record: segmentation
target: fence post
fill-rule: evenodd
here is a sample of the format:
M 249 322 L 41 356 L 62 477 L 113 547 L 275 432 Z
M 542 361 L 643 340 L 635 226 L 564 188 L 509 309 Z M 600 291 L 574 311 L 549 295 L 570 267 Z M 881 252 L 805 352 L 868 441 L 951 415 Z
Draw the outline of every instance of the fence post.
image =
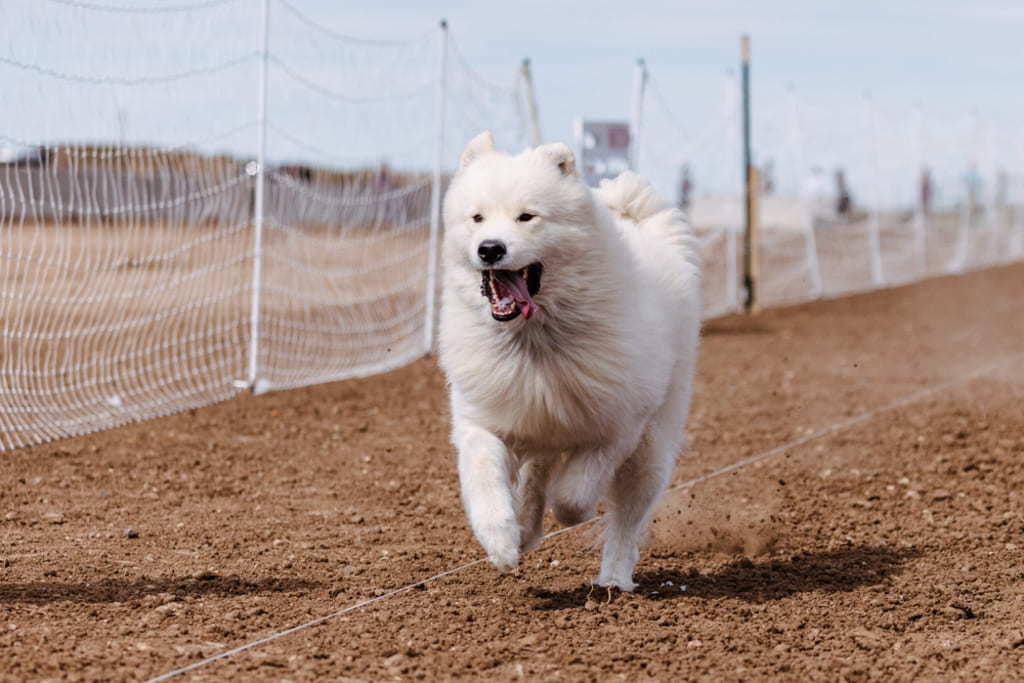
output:
M 947 267 L 948 271 L 955 273 L 962 273 L 967 266 L 974 226 L 972 224 L 976 207 L 978 174 L 977 156 L 980 145 L 980 114 L 975 110 L 972 114 L 972 133 L 970 141 L 970 152 L 966 171 L 960 180 L 960 184 L 962 193 L 958 213 L 958 236 L 955 254 Z
M 522 83 L 529 122 L 531 138 L 531 145 L 535 147 L 541 145 L 541 136 L 532 79 L 529 59 L 524 59 L 521 64 L 520 70 L 522 78 Z
M 435 108 L 435 149 L 430 211 L 430 227 L 428 251 L 428 263 L 424 342 L 424 353 L 428 354 L 433 350 L 438 260 L 438 251 L 441 191 L 441 181 L 444 139 L 444 126 L 446 75 L 446 63 L 448 32 L 447 22 L 442 19 L 440 23 L 439 60 Z
M 735 172 L 727 190 L 728 198 L 724 227 L 725 235 L 726 261 L 726 299 L 731 313 L 740 310 L 739 287 L 739 234 L 742 227 L 741 205 L 745 205 L 741 195 L 745 189 L 741 171 L 741 124 L 739 84 L 734 73 L 730 72 L 726 75 L 723 105 L 723 117 L 726 122 L 725 156 L 731 161 L 729 169 Z
M 761 175 L 759 167 L 751 166 L 748 175 L 751 187 L 748 197 L 749 207 L 749 220 L 748 229 L 750 250 L 746 257 L 749 270 L 749 281 L 751 282 L 750 297 L 747 307 L 747 313 L 755 313 L 761 310 L 762 293 L 761 288 L 762 282 L 760 240 L 760 201 Z
M 872 283 L 874 288 L 881 288 L 884 284 L 884 272 L 881 257 L 879 216 L 881 200 L 879 185 L 880 181 L 878 145 L 877 117 L 875 107 L 871 96 L 869 92 L 865 95 L 870 139 L 871 169 L 872 180 L 871 184 L 872 202 L 869 215 L 868 232 L 868 242 Z
M 1010 207 L 1011 217 L 1009 219 L 1014 227 L 1009 250 L 1011 260 L 1015 261 L 1024 257 L 1024 192 L 1020 192 L 1017 196 L 1016 201 L 1010 201 Z M 1024 182 L 1016 181 L 1014 185 L 1024 185 Z M 1012 194 L 1016 192 L 1011 188 L 1010 193 Z
M 913 158 L 916 183 L 914 187 L 916 192 L 916 197 L 913 223 L 915 248 L 918 264 L 918 280 L 927 277 L 928 272 L 927 261 L 926 227 L 928 205 L 926 206 L 927 197 L 925 196 L 926 168 L 924 160 L 923 123 L 923 112 L 921 106 L 917 104 L 913 111 L 913 151 Z
M 756 279 L 759 274 L 756 267 L 757 231 L 755 225 L 755 198 L 757 174 L 752 164 L 751 153 L 750 128 L 749 64 L 750 60 L 750 41 L 748 35 L 743 35 L 741 41 L 742 75 L 742 118 L 745 197 L 745 229 L 743 250 L 744 260 L 744 284 L 746 291 L 744 307 L 749 314 L 757 309 L 757 288 L 759 284 Z
M 982 150 L 985 161 L 983 176 L 984 180 L 983 187 L 986 187 L 986 210 L 989 226 L 989 265 L 1002 262 L 999 243 L 1000 226 L 999 173 L 995 155 L 997 133 L 996 122 L 992 119 L 987 119 Z
M 268 54 L 269 0 L 261 0 L 260 33 L 260 51 L 258 93 L 257 136 L 257 156 L 255 182 L 253 218 L 253 259 L 252 294 L 250 316 L 250 332 L 248 358 L 247 386 L 254 393 L 261 393 L 269 387 L 258 387 L 258 365 L 263 254 L 263 236 L 265 169 L 265 149 L 267 106 L 267 68 Z
M 635 172 L 639 172 L 640 148 L 643 98 L 647 74 L 644 60 L 638 58 L 634 72 L 631 115 L 629 125 L 629 168 Z
M 823 295 L 823 287 L 816 243 L 814 208 L 812 204 L 812 198 L 804 197 L 802 188 L 797 188 L 801 195 L 805 251 L 806 260 L 811 280 L 811 299 L 817 299 Z M 802 172 L 804 168 L 804 158 L 797 96 L 794 85 L 790 84 L 788 90 L 790 125 L 793 137 L 793 142 L 796 162 L 794 166 Z

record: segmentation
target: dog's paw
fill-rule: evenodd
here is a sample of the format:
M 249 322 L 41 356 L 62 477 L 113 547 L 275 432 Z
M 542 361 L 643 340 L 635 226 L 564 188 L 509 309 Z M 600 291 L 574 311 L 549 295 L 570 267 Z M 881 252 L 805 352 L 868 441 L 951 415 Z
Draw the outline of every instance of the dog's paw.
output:
M 518 538 L 512 539 L 510 538 L 500 539 L 492 537 L 488 542 L 480 541 L 487 552 L 489 560 L 498 570 L 504 573 L 512 572 L 518 567 L 519 551 L 519 545 Z
M 517 552 L 499 554 L 489 553 L 488 558 L 493 565 L 502 573 L 510 573 L 515 571 L 518 566 L 518 550 Z
M 637 584 L 632 581 L 632 576 L 628 575 L 624 576 L 607 575 L 603 571 L 594 583 L 602 587 L 609 588 L 617 588 L 623 592 L 633 592 Z
M 520 553 L 530 552 L 539 546 L 543 538 L 543 508 L 536 508 L 541 512 L 537 515 L 535 510 L 527 511 L 519 515 L 519 532 L 520 542 L 519 547 Z M 529 514 L 532 512 L 536 514 Z
M 529 552 L 537 548 L 540 544 L 543 538 L 543 529 L 539 524 L 530 529 L 521 528 L 520 544 L 519 549 L 520 553 L 524 553 Z
M 635 546 L 618 547 L 610 541 L 605 547 L 600 572 L 596 584 L 606 587 L 616 587 L 625 592 L 631 592 L 637 587 L 633 580 L 633 571 L 639 559 L 639 553 Z
M 498 519 L 478 520 L 474 527 L 476 537 L 487 553 L 489 559 L 496 568 L 503 572 L 510 572 L 516 569 L 518 564 L 520 545 L 520 533 L 518 524 L 512 515 L 504 519 Z

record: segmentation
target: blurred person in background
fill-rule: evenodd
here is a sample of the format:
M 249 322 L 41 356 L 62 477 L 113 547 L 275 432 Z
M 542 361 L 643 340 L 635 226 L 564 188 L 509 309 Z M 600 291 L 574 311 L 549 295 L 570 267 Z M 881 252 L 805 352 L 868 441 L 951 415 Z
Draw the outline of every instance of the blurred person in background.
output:
M 844 218 L 850 216 L 852 205 L 852 199 L 846 181 L 844 172 L 841 168 L 836 170 L 835 175 L 836 191 L 837 195 L 836 206 L 836 211 L 839 216 Z
M 929 169 L 926 167 L 921 170 L 920 185 L 920 206 L 922 213 L 926 214 L 930 212 L 931 208 L 933 191 L 932 186 L 932 182 Z
M 772 159 L 765 162 L 762 172 L 762 192 L 766 195 L 771 195 L 774 191 L 774 169 Z
M 679 203 L 679 207 L 685 211 L 690 207 L 693 185 L 690 169 L 688 164 L 683 164 L 681 172 L 681 177 Z

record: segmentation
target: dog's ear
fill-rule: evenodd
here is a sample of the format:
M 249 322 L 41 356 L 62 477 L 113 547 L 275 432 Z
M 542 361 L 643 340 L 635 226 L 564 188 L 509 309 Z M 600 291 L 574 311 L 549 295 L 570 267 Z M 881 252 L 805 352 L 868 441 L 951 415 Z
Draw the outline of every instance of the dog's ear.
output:
M 538 147 L 537 151 L 549 158 L 559 169 L 563 175 L 572 177 L 576 176 L 576 167 L 574 154 L 566 144 L 562 143 L 553 143 Z
M 484 131 L 476 136 L 468 143 L 463 152 L 460 160 L 459 171 L 462 170 L 476 159 L 486 154 L 494 151 L 494 143 L 492 135 L 489 131 Z

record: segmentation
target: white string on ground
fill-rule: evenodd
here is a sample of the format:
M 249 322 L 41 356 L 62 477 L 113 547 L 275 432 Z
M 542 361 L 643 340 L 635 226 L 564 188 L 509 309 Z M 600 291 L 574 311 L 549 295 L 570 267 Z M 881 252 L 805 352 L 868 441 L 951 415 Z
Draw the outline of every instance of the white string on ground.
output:
M 988 363 L 954 379 L 927 387 L 881 407 L 860 414 L 809 434 L 706 474 L 675 485 L 667 489 L 666 493 L 683 490 L 824 437 L 844 430 L 932 395 L 937 394 L 970 381 L 1016 359 L 1024 359 L 1024 353 L 1011 353 L 995 361 Z M 484 562 L 486 558 L 480 558 L 413 583 L 262 638 L 239 646 L 150 679 L 145 683 L 157 683 L 221 660 L 357 610 L 421 587 Z M 600 516 L 577 525 L 556 530 L 544 536 L 544 541 L 599 522 Z
M 181 668 L 174 670 L 150 679 L 145 683 L 155 683 L 166 680 L 208 664 L 230 657 L 234 655 L 337 617 L 412 590 L 431 582 L 456 573 L 475 565 L 483 562 L 485 558 L 481 558 L 422 580 L 394 590 L 383 595 L 372 598 L 320 617 L 288 629 L 242 645 Z
M 672 486 L 665 492 L 671 492 L 685 489 L 781 453 L 843 430 L 914 402 L 972 380 L 1013 359 L 1024 355 L 1019 353 L 1009 355 L 976 369 L 958 378 L 922 389 L 894 402 L 839 422 L 800 438 L 737 462 L 715 471 Z

